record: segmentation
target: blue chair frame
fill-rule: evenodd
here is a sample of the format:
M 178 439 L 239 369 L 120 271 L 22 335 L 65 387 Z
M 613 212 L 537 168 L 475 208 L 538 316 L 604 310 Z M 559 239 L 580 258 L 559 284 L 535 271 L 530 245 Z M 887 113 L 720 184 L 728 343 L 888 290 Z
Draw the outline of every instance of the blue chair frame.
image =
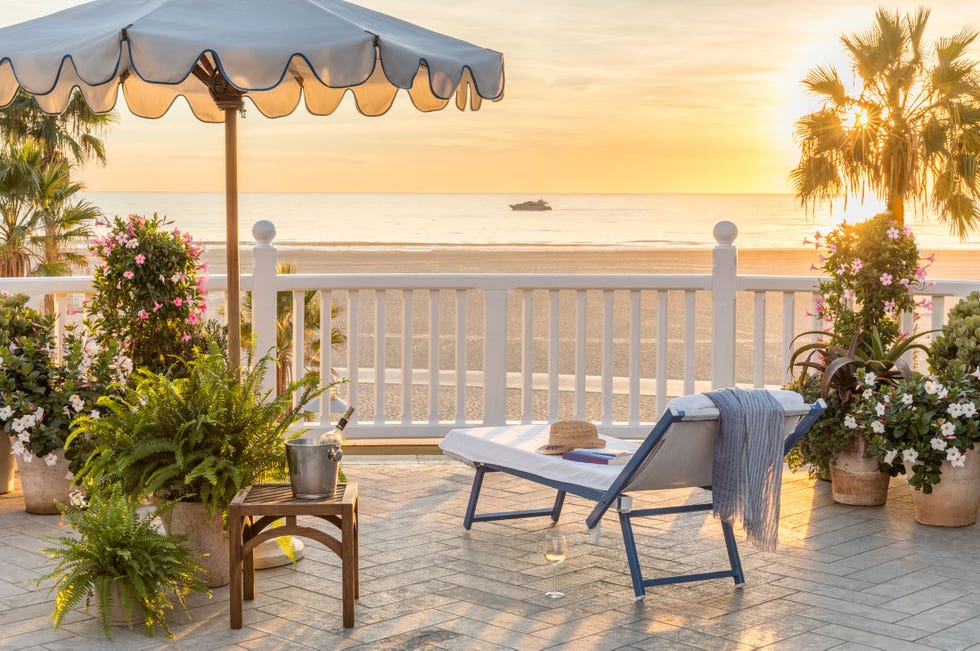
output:
M 645 598 L 645 588 L 660 585 L 732 577 L 737 588 L 741 587 L 745 581 L 732 524 L 721 522 L 730 565 L 728 570 L 687 574 L 649 579 L 643 579 L 632 524 L 633 518 L 713 510 L 713 502 L 689 505 L 632 510 L 632 498 L 624 492 L 644 462 L 673 424 L 684 420 L 685 413 L 668 411 L 657 423 L 607 491 L 600 491 L 587 487 L 558 481 L 526 472 L 482 462 L 474 464 L 476 472 L 463 522 L 465 530 L 470 530 L 474 522 L 481 522 L 544 516 L 550 516 L 554 522 L 558 522 L 566 495 L 571 494 L 597 503 L 585 521 L 589 529 L 594 529 L 607 511 L 615 505 L 617 511 L 630 573 L 636 600 Z M 491 472 L 502 472 L 556 489 L 557 494 L 552 508 L 477 514 L 476 510 L 485 475 Z M 821 400 L 812 404 L 785 440 L 784 455 L 790 451 L 824 411 L 826 405 Z

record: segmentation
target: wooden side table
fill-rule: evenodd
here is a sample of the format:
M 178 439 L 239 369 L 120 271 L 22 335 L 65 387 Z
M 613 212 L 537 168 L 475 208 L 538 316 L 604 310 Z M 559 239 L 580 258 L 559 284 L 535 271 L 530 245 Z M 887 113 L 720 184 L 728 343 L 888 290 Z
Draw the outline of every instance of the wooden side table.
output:
M 303 500 L 294 498 L 289 484 L 257 484 L 240 490 L 229 506 L 230 582 L 230 609 L 231 629 L 242 628 L 242 599 L 253 600 L 255 595 L 254 549 L 264 541 L 287 535 L 298 536 L 318 541 L 339 556 L 342 561 L 343 627 L 354 627 L 354 602 L 359 596 L 359 572 L 357 506 L 358 487 L 356 483 L 339 484 L 334 497 L 320 500 Z M 339 539 L 321 530 L 297 524 L 297 516 L 311 516 L 318 517 L 336 526 L 340 533 Z M 285 519 L 285 526 L 268 528 L 274 521 Z

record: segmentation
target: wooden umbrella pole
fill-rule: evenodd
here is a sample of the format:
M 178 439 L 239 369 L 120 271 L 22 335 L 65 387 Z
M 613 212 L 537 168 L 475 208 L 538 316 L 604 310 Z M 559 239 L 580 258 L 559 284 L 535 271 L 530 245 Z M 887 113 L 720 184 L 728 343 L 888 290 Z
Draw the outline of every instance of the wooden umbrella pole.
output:
M 229 366 L 234 373 L 241 367 L 241 341 L 239 255 L 238 216 L 237 133 L 237 117 L 240 107 L 224 107 L 225 119 L 225 174 L 226 196 L 226 245 L 227 279 L 226 307 L 228 330 L 228 358 Z

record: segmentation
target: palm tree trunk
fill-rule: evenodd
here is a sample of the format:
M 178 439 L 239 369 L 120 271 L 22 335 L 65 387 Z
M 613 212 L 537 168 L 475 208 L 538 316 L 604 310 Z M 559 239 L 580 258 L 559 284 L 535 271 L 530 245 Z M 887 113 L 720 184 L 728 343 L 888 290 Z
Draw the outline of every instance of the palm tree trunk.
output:
M 900 227 L 904 226 L 904 197 L 895 192 L 888 198 L 888 210 L 891 212 L 892 218 L 898 225 Z

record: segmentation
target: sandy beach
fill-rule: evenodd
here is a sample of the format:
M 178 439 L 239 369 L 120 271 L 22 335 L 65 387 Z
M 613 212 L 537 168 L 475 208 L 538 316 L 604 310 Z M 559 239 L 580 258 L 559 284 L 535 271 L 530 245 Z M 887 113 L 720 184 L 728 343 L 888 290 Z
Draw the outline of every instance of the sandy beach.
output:
M 527 247 L 443 247 L 402 249 L 385 247 L 337 248 L 310 248 L 294 245 L 278 246 L 278 260 L 295 262 L 299 273 L 604 273 L 703 274 L 711 271 L 711 249 L 633 248 L 600 249 L 569 246 Z M 743 248 L 738 251 L 740 273 L 750 275 L 815 275 L 810 266 L 817 262 L 817 253 L 812 249 L 763 249 Z M 980 279 L 980 251 L 945 250 L 936 252 L 936 261 L 929 269 L 929 279 L 962 280 Z M 223 273 L 225 265 L 223 246 L 208 246 L 205 255 L 213 273 Z M 241 253 L 241 271 L 247 274 L 251 264 L 251 247 L 243 247 Z

